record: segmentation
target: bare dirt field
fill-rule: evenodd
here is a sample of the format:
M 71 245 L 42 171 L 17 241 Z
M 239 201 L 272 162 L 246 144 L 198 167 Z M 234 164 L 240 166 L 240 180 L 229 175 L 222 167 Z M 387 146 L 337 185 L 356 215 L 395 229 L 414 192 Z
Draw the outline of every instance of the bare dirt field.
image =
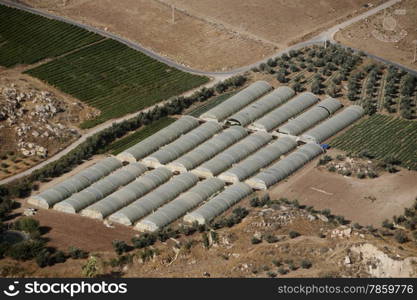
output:
M 368 3 L 379 4 L 382 0 L 336 0 L 323 0 L 312 6 L 308 1 L 300 0 L 295 1 L 283 0 L 277 1 L 271 0 L 265 1 L 253 0 L 244 2 L 235 0 L 221 1 L 151 0 L 121 0 L 117 1 L 77 0 L 58 1 L 42 0 L 26 0 L 20 2 L 61 15 L 114 32 L 181 63 L 203 70 L 217 71 L 235 68 L 253 63 L 284 48 L 288 45 L 319 32 L 347 18 L 366 10 L 363 5 Z M 176 6 L 175 24 L 173 24 L 170 3 Z
M 273 198 L 285 197 L 291 199 L 298 199 L 302 204 L 314 206 L 317 209 L 330 209 L 335 215 L 342 215 L 353 222 L 357 222 L 362 225 L 371 225 L 380 226 L 383 220 L 390 219 L 395 215 L 399 215 L 403 214 L 405 208 L 410 207 L 414 202 L 417 195 L 416 187 L 417 177 L 417 172 L 409 171 L 403 169 L 399 172 L 394 174 L 387 173 L 383 173 L 380 177 L 372 179 L 360 179 L 352 177 L 347 177 L 324 170 L 319 170 L 316 166 L 318 161 L 314 161 L 284 182 L 278 184 L 270 190 Z
M 53 210 L 39 209 L 34 218 L 38 220 L 41 225 L 51 229 L 43 237 L 47 238 L 50 240 L 48 244 L 49 245 L 66 251 L 71 245 L 89 251 L 112 251 L 112 241 L 117 239 L 129 241 L 137 233 L 128 227 L 116 226 L 113 228 L 109 228 L 104 225 L 103 222 L 91 219 L 75 214 L 70 214 L 58 212 Z
M 417 41 L 417 2 L 414 0 L 404 0 L 385 11 L 350 26 L 337 33 L 335 39 L 345 45 L 361 49 L 370 53 L 407 66 L 417 70 L 417 62 L 413 63 L 415 46 L 414 42 Z
M 139 0 L 127 0 L 113 1 L 109 0 L 95 1 L 76 1 L 66 1 L 66 5 L 58 4 L 45 1 L 24 1 L 30 5 L 49 10 L 53 12 L 121 35 L 127 38 L 185 65 L 189 65 L 199 69 L 208 70 L 221 70 L 246 65 L 261 59 L 278 51 L 274 45 L 260 42 L 244 36 L 237 35 L 222 28 L 213 26 L 203 21 L 177 11 L 175 15 L 175 25 L 171 21 L 171 8 L 155 1 Z

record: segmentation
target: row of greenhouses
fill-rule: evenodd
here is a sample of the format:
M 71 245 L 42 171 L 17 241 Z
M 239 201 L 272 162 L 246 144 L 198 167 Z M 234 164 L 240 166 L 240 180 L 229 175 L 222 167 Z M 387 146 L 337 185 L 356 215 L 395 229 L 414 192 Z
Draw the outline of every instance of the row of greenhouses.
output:
M 338 113 L 343 104 L 331 97 L 321 101 L 312 93 L 302 93 L 294 97 L 294 91 L 284 86 L 272 91 L 266 83 L 258 82 L 254 89 L 247 93 L 247 103 L 241 107 L 235 106 L 233 112 L 227 111 L 227 116 L 216 112 L 217 119 L 203 121 L 189 116 L 182 117 L 156 133 L 114 157 L 107 157 L 94 164 L 30 198 L 28 203 L 44 208 L 49 208 L 68 213 L 79 213 L 83 216 L 131 226 L 140 231 L 156 231 L 180 219 L 184 222 L 206 224 L 252 193 L 253 190 L 267 189 L 285 179 L 324 152 L 321 143 L 362 117 L 364 113 L 361 107 L 351 106 Z M 266 127 L 252 131 L 255 125 L 263 123 Z

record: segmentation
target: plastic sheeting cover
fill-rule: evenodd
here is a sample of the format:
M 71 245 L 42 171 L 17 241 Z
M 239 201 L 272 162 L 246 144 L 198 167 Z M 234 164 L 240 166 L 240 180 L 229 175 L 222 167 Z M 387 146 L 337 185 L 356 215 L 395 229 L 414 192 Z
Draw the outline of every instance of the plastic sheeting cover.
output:
M 261 172 L 254 177 L 247 180 L 246 183 L 253 187 L 253 188 L 266 189 L 284 179 L 296 171 L 304 165 L 319 155 L 323 153 L 323 150 L 320 145 L 314 143 L 306 144 L 290 154 L 286 157 Z
M 196 148 L 182 156 L 167 166 L 177 170 L 184 171 L 190 170 L 196 167 L 205 161 L 209 160 L 217 154 L 225 149 L 248 135 L 248 133 L 243 127 L 237 126 L 233 126 L 216 135 Z
M 98 163 L 76 174 L 70 178 L 35 196 L 31 197 L 28 201 L 28 203 L 46 208 L 48 208 L 57 203 L 65 199 L 89 186 L 118 168 L 122 167 L 122 162 L 114 157 L 109 157 L 99 161 Z
M 216 122 L 209 121 L 203 124 L 169 144 L 161 148 L 161 149 L 144 159 L 144 162 L 149 161 L 155 161 L 161 164 L 165 164 L 174 160 L 197 146 L 211 137 L 216 133 L 222 130 L 222 126 Z
M 268 145 L 263 148 L 220 175 L 219 178 L 224 180 L 233 182 L 242 181 L 257 173 L 260 169 L 265 167 L 272 163 L 278 159 L 283 155 L 296 148 L 298 143 L 293 139 L 289 137 L 283 137 Z
M 206 224 L 235 204 L 251 194 L 253 189 L 248 185 L 244 183 L 240 182 L 234 184 L 227 188 L 222 192 L 218 195 L 200 207 L 184 216 L 184 221 L 190 223 L 197 222 L 200 224 Z
M 301 94 L 290 100 L 286 103 L 274 110 L 252 124 L 251 128 L 258 130 L 270 131 L 282 124 L 292 117 L 295 116 L 319 101 L 319 98 L 310 92 L 306 92 Z
M 279 132 L 296 136 L 320 122 L 327 118 L 343 106 L 337 99 L 331 98 L 327 98 L 320 102 L 310 109 L 289 122 L 278 129 Z
M 204 177 L 203 174 L 207 174 L 207 176 L 216 176 L 229 168 L 234 164 L 246 157 L 266 144 L 272 140 L 272 136 L 270 134 L 263 132 L 257 132 L 250 135 L 239 142 L 230 147 L 216 156 L 210 160 L 204 163 L 199 167 L 192 171 Z
M 224 188 L 225 184 L 223 181 L 217 178 L 210 178 L 199 183 L 195 186 L 172 201 L 158 209 L 157 211 L 145 218 L 136 224 L 135 229 L 143 231 L 145 230 L 150 231 L 155 231 L 160 229 L 174 221 L 186 213 L 186 212 L 202 203 Z
M 138 176 L 147 171 L 147 167 L 140 163 L 132 163 L 114 172 L 93 184 L 80 192 L 75 194 L 61 202 L 57 203 L 54 207 L 54 209 L 71 213 L 75 213 L 93 203 L 98 201 L 118 189 L 119 187 L 127 184 L 134 180 Z
M 184 173 L 173 177 L 171 180 L 160 186 L 148 194 L 132 203 L 109 217 L 110 220 L 114 222 L 126 225 L 131 225 L 138 220 L 147 215 L 162 205 L 178 196 L 181 193 L 187 190 L 193 186 L 198 182 L 198 176 L 191 173 Z
M 118 157 L 123 160 L 127 156 L 133 156 L 133 158 L 137 160 L 141 159 L 176 139 L 182 135 L 197 127 L 199 123 L 198 119 L 190 116 L 183 116 L 183 117 L 166 127 L 157 132 L 151 136 L 131 147 L 119 154 Z
M 172 177 L 172 172 L 166 168 L 161 167 L 146 173 L 138 178 L 134 181 L 111 194 L 105 198 L 95 203 L 84 209 L 81 213 L 82 215 L 93 218 L 102 219 L 122 208 L 128 205 L 139 198 L 145 195 L 167 181 Z
M 264 96 L 236 113 L 228 118 L 228 122 L 232 124 L 236 122 L 242 126 L 246 126 L 278 106 L 284 103 L 295 95 L 294 90 L 287 86 L 279 87 L 270 93 Z
M 264 81 L 257 81 L 222 103 L 216 106 L 212 109 L 202 114 L 199 118 L 210 120 L 222 121 L 234 113 L 241 109 L 266 93 L 271 90 L 272 90 L 272 86 L 268 83 Z
M 354 105 L 345 109 L 341 112 L 308 131 L 301 136 L 301 140 L 308 142 L 312 142 L 321 143 L 341 130 L 345 128 L 359 119 L 364 115 L 364 109 L 359 106 Z

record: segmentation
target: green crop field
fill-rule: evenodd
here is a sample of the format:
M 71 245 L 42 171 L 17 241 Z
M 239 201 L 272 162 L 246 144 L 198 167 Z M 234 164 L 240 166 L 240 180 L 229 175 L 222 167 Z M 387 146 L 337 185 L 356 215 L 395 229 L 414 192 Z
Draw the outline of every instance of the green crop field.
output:
M 373 155 L 377 159 L 382 159 L 390 157 L 394 157 L 400 160 L 403 167 L 417 170 L 417 122 L 384 115 L 377 114 L 358 123 L 341 135 L 332 140 L 330 143 L 333 147 L 356 154 L 360 154 L 361 152 L 365 151 Z
M 107 120 L 140 110 L 196 87 L 208 81 L 207 77 L 198 76 L 183 72 L 159 62 L 114 40 L 107 40 L 82 49 L 28 71 L 29 75 L 36 77 L 100 110 L 101 114 L 98 118 L 85 122 L 82 127 L 87 128 L 92 127 Z
M 58 56 L 73 50 L 90 44 L 102 40 L 103 37 L 80 28 L 66 23 L 46 18 L 2 5 L 0 5 L 0 66 L 10 67 L 19 64 L 32 64 L 45 58 L 54 57 Z
M 187 114 L 194 117 L 198 117 L 202 114 L 218 105 L 228 99 L 232 96 L 239 92 L 239 90 L 231 92 L 227 93 L 226 93 L 219 96 L 215 97 L 204 104 L 196 108 Z
M 108 146 L 105 150 L 105 152 L 109 152 L 114 155 L 116 155 L 146 138 L 152 135 L 163 128 L 169 125 L 175 121 L 175 119 L 166 117 L 144 127 L 129 135 L 114 142 Z

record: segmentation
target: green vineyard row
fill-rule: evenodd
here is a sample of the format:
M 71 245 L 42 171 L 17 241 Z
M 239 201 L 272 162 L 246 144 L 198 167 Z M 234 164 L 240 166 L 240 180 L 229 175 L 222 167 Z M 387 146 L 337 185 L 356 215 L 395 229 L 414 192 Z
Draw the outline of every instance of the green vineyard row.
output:
M 373 155 L 377 159 L 384 159 L 390 157 L 394 157 L 401 161 L 401 165 L 406 168 L 417 170 L 417 122 L 402 119 L 384 115 L 378 114 L 362 121 L 331 141 L 330 144 L 334 147 L 351 153 L 358 154 L 365 151 Z
M 70 24 L 50 19 L 9 7 L 0 4 L 0 66 L 10 67 L 19 64 L 32 64 L 44 59 L 58 56 L 79 48 L 104 39 L 103 37 Z

